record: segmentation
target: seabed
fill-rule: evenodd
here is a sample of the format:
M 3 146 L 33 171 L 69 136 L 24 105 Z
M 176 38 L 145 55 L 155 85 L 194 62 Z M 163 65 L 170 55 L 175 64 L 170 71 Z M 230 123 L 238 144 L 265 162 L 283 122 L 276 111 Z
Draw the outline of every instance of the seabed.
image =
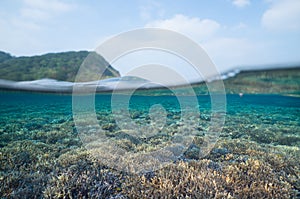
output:
M 0 194 L 1 198 L 108 198 L 112 199 L 131 198 L 300 198 L 300 150 L 300 98 L 291 96 L 271 95 L 227 95 L 227 110 L 225 124 L 217 142 L 208 155 L 199 158 L 198 154 L 201 150 L 202 138 L 208 127 L 210 112 L 210 102 L 208 96 L 198 96 L 199 103 L 200 117 L 196 118 L 197 126 L 194 130 L 199 133 L 199 137 L 192 143 L 195 147 L 188 150 L 177 160 L 158 170 L 135 174 L 111 168 L 85 148 L 74 123 L 72 112 L 72 98 L 68 95 L 42 94 L 17 92 L 0 92 Z M 139 96 L 131 99 L 133 104 L 138 105 L 130 107 L 130 117 L 137 123 L 149 123 L 150 118 L 148 109 L 151 104 L 165 103 L 167 112 L 166 125 L 158 132 L 165 135 L 146 140 L 134 139 L 124 135 L 124 129 L 119 128 L 110 109 L 110 95 L 96 95 L 96 115 L 102 130 L 124 150 L 136 152 L 151 150 L 151 144 L 155 146 L 164 143 L 180 126 L 180 110 L 175 97 L 167 96 L 156 97 L 150 96 Z

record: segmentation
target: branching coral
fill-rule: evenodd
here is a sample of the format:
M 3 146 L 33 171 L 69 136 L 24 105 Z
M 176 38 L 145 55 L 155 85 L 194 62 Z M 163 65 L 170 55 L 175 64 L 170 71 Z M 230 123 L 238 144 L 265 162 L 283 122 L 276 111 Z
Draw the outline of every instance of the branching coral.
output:
M 287 182 L 280 181 L 275 175 L 270 165 L 264 164 L 258 160 L 250 159 L 243 163 L 237 163 L 230 165 L 223 165 L 222 170 L 215 170 L 210 168 L 211 160 L 203 160 L 189 163 L 181 162 L 175 165 L 172 165 L 164 169 L 157 172 L 155 177 L 148 179 L 144 176 L 132 176 L 127 179 L 127 186 L 122 189 L 130 198 L 280 198 L 288 198 L 292 196 L 291 189 L 291 185 Z
M 47 198 L 107 198 L 118 195 L 121 189 L 121 185 L 120 181 L 121 175 L 109 169 L 102 165 L 91 157 L 87 151 L 82 149 L 69 152 L 60 156 L 57 163 L 56 168 L 53 172 L 44 192 L 44 197 Z

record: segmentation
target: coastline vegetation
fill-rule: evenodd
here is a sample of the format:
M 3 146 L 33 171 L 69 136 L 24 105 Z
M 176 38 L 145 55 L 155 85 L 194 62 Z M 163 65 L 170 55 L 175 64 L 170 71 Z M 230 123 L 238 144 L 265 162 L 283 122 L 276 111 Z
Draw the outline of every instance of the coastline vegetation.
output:
M 27 57 L 24 56 L 20 57 L 11 56 L 10 54 L 0 51 L 0 79 L 19 81 L 28 81 L 46 78 L 56 79 L 57 80 L 74 82 L 78 70 L 84 60 L 91 52 L 86 51 L 72 52 L 50 53 L 43 55 Z M 119 72 L 112 67 L 99 55 L 95 53 L 99 57 L 98 61 L 100 67 L 104 67 L 108 66 L 104 72 L 102 78 L 106 78 L 120 76 Z

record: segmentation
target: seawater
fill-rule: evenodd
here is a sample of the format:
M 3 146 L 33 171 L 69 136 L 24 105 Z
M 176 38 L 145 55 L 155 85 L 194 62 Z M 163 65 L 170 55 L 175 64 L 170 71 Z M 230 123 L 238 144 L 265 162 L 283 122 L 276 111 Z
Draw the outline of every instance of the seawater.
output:
M 0 128 L 1 136 L 6 135 L 6 137 L 14 137 L 14 139 L 5 139 L 1 138 L 1 147 L 12 141 L 23 139 L 31 139 L 32 131 L 41 131 L 53 128 L 54 130 L 57 125 L 68 121 L 72 121 L 72 95 L 45 94 L 22 92 L 0 92 Z M 233 94 L 225 96 L 227 100 L 226 109 L 226 119 L 227 123 L 237 122 L 232 125 L 237 127 L 245 123 L 257 126 L 260 125 L 271 128 L 277 128 L 284 127 L 290 129 L 290 131 L 285 130 L 286 134 L 291 134 L 296 135 L 300 133 L 299 130 L 300 121 L 299 117 L 300 109 L 300 98 L 280 95 L 245 95 L 242 97 Z M 130 97 L 129 103 L 127 108 L 132 117 L 147 117 L 150 107 L 156 104 L 160 104 L 165 108 L 169 115 L 180 113 L 181 109 L 180 104 L 176 96 L 148 96 L 134 95 Z M 102 118 L 102 114 L 113 118 L 111 110 L 112 99 L 110 94 L 97 94 L 95 97 L 95 110 L 99 118 Z M 200 113 L 209 116 L 211 107 L 210 97 L 207 95 L 201 95 L 197 97 L 198 108 Z M 17 135 L 21 135 L 19 138 Z
M 51 176 L 60 175 L 54 172 L 54 165 L 48 165 L 48 170 L 39 170 L 39 166 L 32 168 L 28 164 L 37 165 L 44 164 L 47 159 L 51 164 L 64 154 L 78 150 L 83 145 L 73 120 L 72 103 L 72 95 L 30 93 L 26 92 L 4 92 L 0 93 L 0 144 L 1 150 L 0 169 L 1 193 L 2 197 L 16 196 L 33 184 L 38 174 L 45 178 L 39 188 L 31 188 L 32 191 L 27 196 L 37 195 L 42 197 L 44 193 Z M 224 126 L 215 149 L 205 157 L 219 163 L 226 160 L 221 158 L 226 156 L 234 165 L 240 156 L 247 161 L 252 155 L 246 155 L 245 148 L 249 147 L 249 142 L 267 153 L 270 148 L 279 150 L 281 154 L 289 153 L 294 160 L 299 157 L 300 137 L 300 97 L 273 95 L 240 95 L 226 95 L 226 113 Z M 153 105 L 160 104 L 165 110 L 166 121 L 162 124 L 167 134 L 180 126 L 181 107 L 178 99 L 174 96 L 132 95 L 129 101 L 128 110 L 131 120 L 141 124 L 150 124 L 149 111 Z M 111 107 L 112 97 L 108 94 L 96 94 L 95 99 L 95 112 L 99 123 L 104 131 L 110 136 L 115 132 L 122 130 L 116 123 Z M 210 117 L 211 111 L 210 95 L 199 95 L 196 99 L 199 105 L 194 108 L 199 110 L 200 114 L 198 127 L 194 130 L 205 133 Z M 181 157 L 185 161 L 198 160 L 192 152 Z M 138 144 L 126 143 L 128 145 L 122 145 L 123 149 L 135 151 Z M 290 181 L 294 190 L 299 191 L 299 180 L 295 179 Z M 288 175 L 300 176 L 295 165 L 284 165 L 296 170 L 296 174 L 292 172 Z M 229 148 L 239 142 L 238 148 Z M 18 175 L 12 182 L 11 175 Z M 38 152 L 32 151 L 29 145 L 33 147 Z M 49 158 L 42 158 L 43 154 Z M 232 154 L 232 160 L 228 154 Z

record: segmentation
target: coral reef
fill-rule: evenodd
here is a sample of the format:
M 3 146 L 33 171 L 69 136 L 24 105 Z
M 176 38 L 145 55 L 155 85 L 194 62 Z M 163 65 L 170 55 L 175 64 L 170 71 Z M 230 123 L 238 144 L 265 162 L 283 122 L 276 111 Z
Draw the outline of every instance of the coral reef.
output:
M 37 96 L 27 94 L 17 103 L 9 104 L 11 100 L 0 102 L 1 113 L 0 122 L 0 198 L 108 198 L 112 199 L 135 198 L 300 198 L 300 147 L 299 106 L 299 102 L 293 98 L 285 98 L 277 96 L 267 97 L 263 96 L 257 97 L 244 95 L 242 99 L 238 96 L 228 96 L 230 100 L 225 125 L 218 141 L 207 156 L 199 157 L 202 146 L 206 144 L 205 136 L 210 120 L 209 103 L 202 103 L 200 118 L 189 116 L 189 124 L 196 124 L 191 130 L 183 127 L 179 110 L 173 107 L 174 103 L 166 103 L 166 128 L 152 128 L 153 135 L 136 137 L 141 132 L 119 127 L 107 103 L 110 99 L 106 96 L 96 104 L 96 115 L 102 130 L 109 139 L 126 151 L 137 153 L 141 153 L 154 150 L 167 143 L 174 134 L 187 131 L 195 135 L 187 150 L 172 163 L 165 167 L 155 171 L 148 171 L 138 175 L 131 174 L 109 168 L 103 159 L 92 156 L 90 151 L 85 148 L 78 135 L 71 113 L 71 107 L 66 96 Z M 144 124 L 148 127 L 152 125 L 149 113 L 149 106 L 143 105 L 144 98 L 139 97 L 140 107 L 131 107 L 130 116 L 136 124 Z M 161 102 L 163 98 L 151 98 L 150 103 Z M 45 101 L 55 105 L 51 106 L 45 106 Z M 25 101 L 30 95 L 30 101 L 26 105 Z M 274 99 L 270 105 L 266 99 Z M 287 106 L 295 103 L 295 107 Z M 281 100 L 288 100 L 284 104 Z M 86 125 L 90 124 L 87 119 Z
M 120 184 L 121 175 L 116 172 L 109 169 L 92 159 L 86 150 L 74 150 L 76 151 L 71 151 L 64 154 L 59 157 L 56 167 L 56 170 L 51 173 L 50 178 L 43 193 L 45 198 L 112 198 L 116 196 L 122 197 L 118 193 L 121 189 L 121 182 Z
M 5 198 L 40 198 L 45 185 L 47 183 L 48 177 L 47 175 L 52 171 L 55 157 L 58 152 L 57 148 L 50 146 L 40 142 L 35 142 L 26 140 L 24 141 L 19 141 L 13 142 L 9 144 L 5 147 L 0 149 L 0 185 L 1 183 L 0 191 L 0 195 Z
M 19 141 L 10 144 L 6 147 L 1 149 L 0 154 L 0 162 L 1 166 L 0 177 L 1 186 L 0 191 L 1 196 L 5 198 L 93 198 L 123 197 L 120 193 L 121 187 L 121 181 L 122 177 L 119 173 L 109 169 L 90 156 L 86 150 L 81 148 L 67 151 L 60 151 L 41 142 L 23 141 Z
M 289 149 L 279 155 L 280 151 L 274 149 L 265 151 L 258 147 L 257 143 L 237 140 L 228 142 L 219 142 L 217 147 L 222 146 L 226 146 L 233 153 L 230 153 L 222 148 L 215 148 L 208 158 L 214 159 L 212 160 L 204 159 L 196 161 L 184 162 L 183 161 L 165 168 L 156 172 L 153 177 L 149 178 L 145 175 L 139 176 L 129 176 L 122 191 L 130 198 L 287 198 L 296 197 L 297 191 L 299 195 L 299 166 L 298 162 L 295 158 L 289 159 L 298 153 L 299 157 L 299 149 L 293 152 L 294 155 L 286 156 L 294 150 Z M 217 151 L 223 155 L 216 157 L 214 153 Z M 239 151 L 242 156 L 236 154 Z

